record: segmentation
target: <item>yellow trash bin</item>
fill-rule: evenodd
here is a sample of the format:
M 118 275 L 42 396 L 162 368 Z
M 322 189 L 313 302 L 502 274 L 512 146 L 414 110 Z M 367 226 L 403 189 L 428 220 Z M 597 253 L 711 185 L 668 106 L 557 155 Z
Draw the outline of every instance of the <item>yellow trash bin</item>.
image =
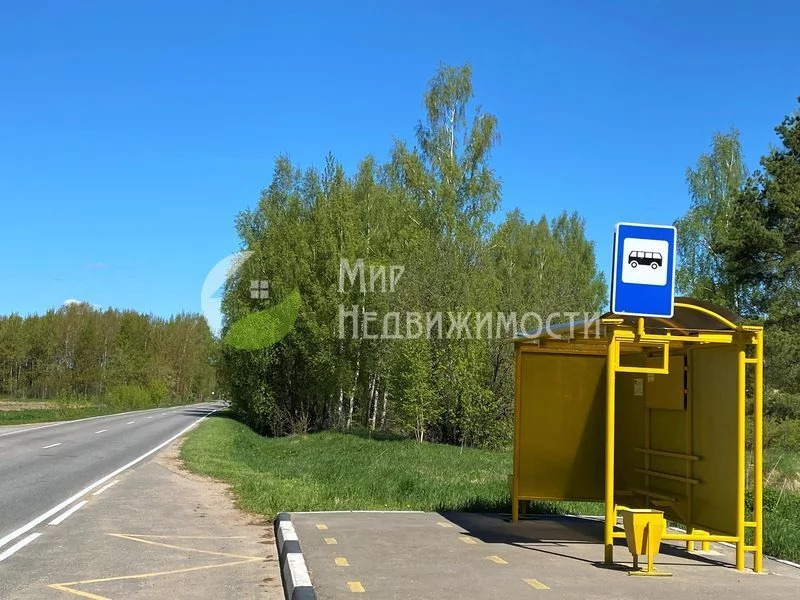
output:
M 629 549 L 633 557 L 633 567 L 638 569 L 638 556 L 647 555 L 647 570 L 629 571 L 630 575 L 672 575 L 662 571 L 656 571 L 653 564 L 654 558 L 659 551 L 662 535 L 666 527 L 666 522 L 663 515 L 663 511 L 648 509 L 632 509 L 626 508 L 619 511 L 622 516 L 626 539 Z

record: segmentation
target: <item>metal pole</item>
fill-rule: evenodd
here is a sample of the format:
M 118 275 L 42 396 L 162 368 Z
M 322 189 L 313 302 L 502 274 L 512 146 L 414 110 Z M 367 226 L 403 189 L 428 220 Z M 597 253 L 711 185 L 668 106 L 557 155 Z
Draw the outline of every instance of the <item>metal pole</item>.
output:
M 740 341 L 738 351 L 737 390 L 737 485 L 736 536 L 738 540 L 736 544 L 736 570 L 745 570 L 745 374 L 746 356 L 744 344 Z
M 606 371 L 606 433 L 605 440 L 606 444 L 605 451 L 605 512 L 604 535 L 604 558 L 606 563 L 613 563 L 613 533 L 616 517 L 614 494 L 614 455 L 615 433 L 615 384 L 616 364 L 618 353 L 618 342 L 613 332 L 608 348 Z
M 762 329 L 756 333 L 754 393 L 754 438 L 753 442 L 754 472 L 754 520 L 756 524 L 754 534 L 754 572 L 762 572 L 763 552 L 763 423 L 763 378 L 764 334 Z

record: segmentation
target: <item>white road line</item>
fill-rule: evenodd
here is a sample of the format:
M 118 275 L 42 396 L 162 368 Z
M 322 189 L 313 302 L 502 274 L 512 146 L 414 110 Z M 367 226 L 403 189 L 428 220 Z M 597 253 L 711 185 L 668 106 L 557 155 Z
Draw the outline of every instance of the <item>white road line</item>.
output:
M 55 443 L 42 447 L 42 449 L 47 449 L 55 447 L 60 445 L 63 443 Z
M 107 429 L 101 429 L 103 430 L 99 430 L 95 432 L 95 434 L 99 434 L 107 431 Z
M 0 437 L 8 436 L 57 426 L 90 420 L 113 417 L 142 412 L 150 412 L 157 409 L 141 409 L 143 410 L 129 411 L 107 415 L 102 415 L 52 423 L 47 424 L 35 427 L 31 427 L 17 430 L 5 433 L 0 433 Z M 191 405 L 185 405 L 188 407 L 201 405 L 207 403 L 198 403 Z
M 113 482 L 107 484 L 95 492 L 94 491 L 93 496 L 97 496 L 101 494 L 108 489 L 117 483 L 118 483 L 118 480 L 111 481 Z
M 28 536 L 6 550 L 0 554 L 0 562 L 1 562 L 37 538 L 42 534 L 40 533 L 33 533 Z
M 125 424 L 129 425 L 133 424 L 136 422 L 134 421 L 130 421 Z
M 151 414 L 150 416 L 147 416 L 147 419 L 149 419 L 153 418 Z
M 139 457 L 96 481 L 77 493 L 0 539 L 0 549 L 11 541 L 29 531 L 44 521 L 48 519 L 88 493 L 160 450 L 187 432 L 219 409 L 213 409 L 207 414 L 199 418 L 182 430 L 176 434 Z
M 49 525 L 53 526 L 61 523 L 78 510 L 87 504 L 87 500 L 83 500 L 66 511 L 59 516 L 55 519 L 50 522 Z

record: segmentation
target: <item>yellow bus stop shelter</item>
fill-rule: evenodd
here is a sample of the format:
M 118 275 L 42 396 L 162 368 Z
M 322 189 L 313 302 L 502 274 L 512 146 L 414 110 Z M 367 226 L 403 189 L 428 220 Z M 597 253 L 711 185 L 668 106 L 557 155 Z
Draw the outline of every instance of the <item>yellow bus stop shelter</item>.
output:
M 514 463 L 511 487 L 513 521 L 518 519 L 521 500 L 572 500 L 605 502 L 604 555 L 606 563 L 612 563 L 614 539 L 626 537 L 624 532 L 615 530 L 618 510 L 625 507 L 661 509 L 667 519 L 684 524 L 687 533 L 665 532 L 662 539 L 685 541 L 690 551 L 696 542 L 725 541 L 736 546 L 736 569 L 745 569 L 745 552 L 753 552 L 753 571 L 762 571 L 762 434 L 763 328 L 742 324 L 740 317 L 716 306 L 686 298 L 676 298 L 674 316 L 668 319 L 623 316 L 609 313 L 588 322 L 560 325 L 544 331 L 515 338 L 516 369 Z M 746 464 L 746 420 L 752 419 L 752 464 Z M 751 412 L 746 407 L 747 367 L 753 367 Z M 752 494 L 752 509 L 746 510 L 747 486 Z

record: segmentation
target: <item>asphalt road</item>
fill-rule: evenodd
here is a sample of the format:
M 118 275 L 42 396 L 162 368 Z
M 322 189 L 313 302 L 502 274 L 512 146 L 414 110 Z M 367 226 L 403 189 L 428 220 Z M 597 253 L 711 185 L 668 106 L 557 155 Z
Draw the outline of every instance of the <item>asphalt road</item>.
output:
M 14 553 L 30 544 L 30 549 L 46 540 L 48 524 L 58 524 L 82 508 L 83 496 L 113 482 L 115 476 L 149 458 L 163 446 L 219 407 L 215 404 L 207 403 L 188 406 L 134 412 L 41 426 L 0 428 L 0 573 L 6 568 L 14 568 Z

